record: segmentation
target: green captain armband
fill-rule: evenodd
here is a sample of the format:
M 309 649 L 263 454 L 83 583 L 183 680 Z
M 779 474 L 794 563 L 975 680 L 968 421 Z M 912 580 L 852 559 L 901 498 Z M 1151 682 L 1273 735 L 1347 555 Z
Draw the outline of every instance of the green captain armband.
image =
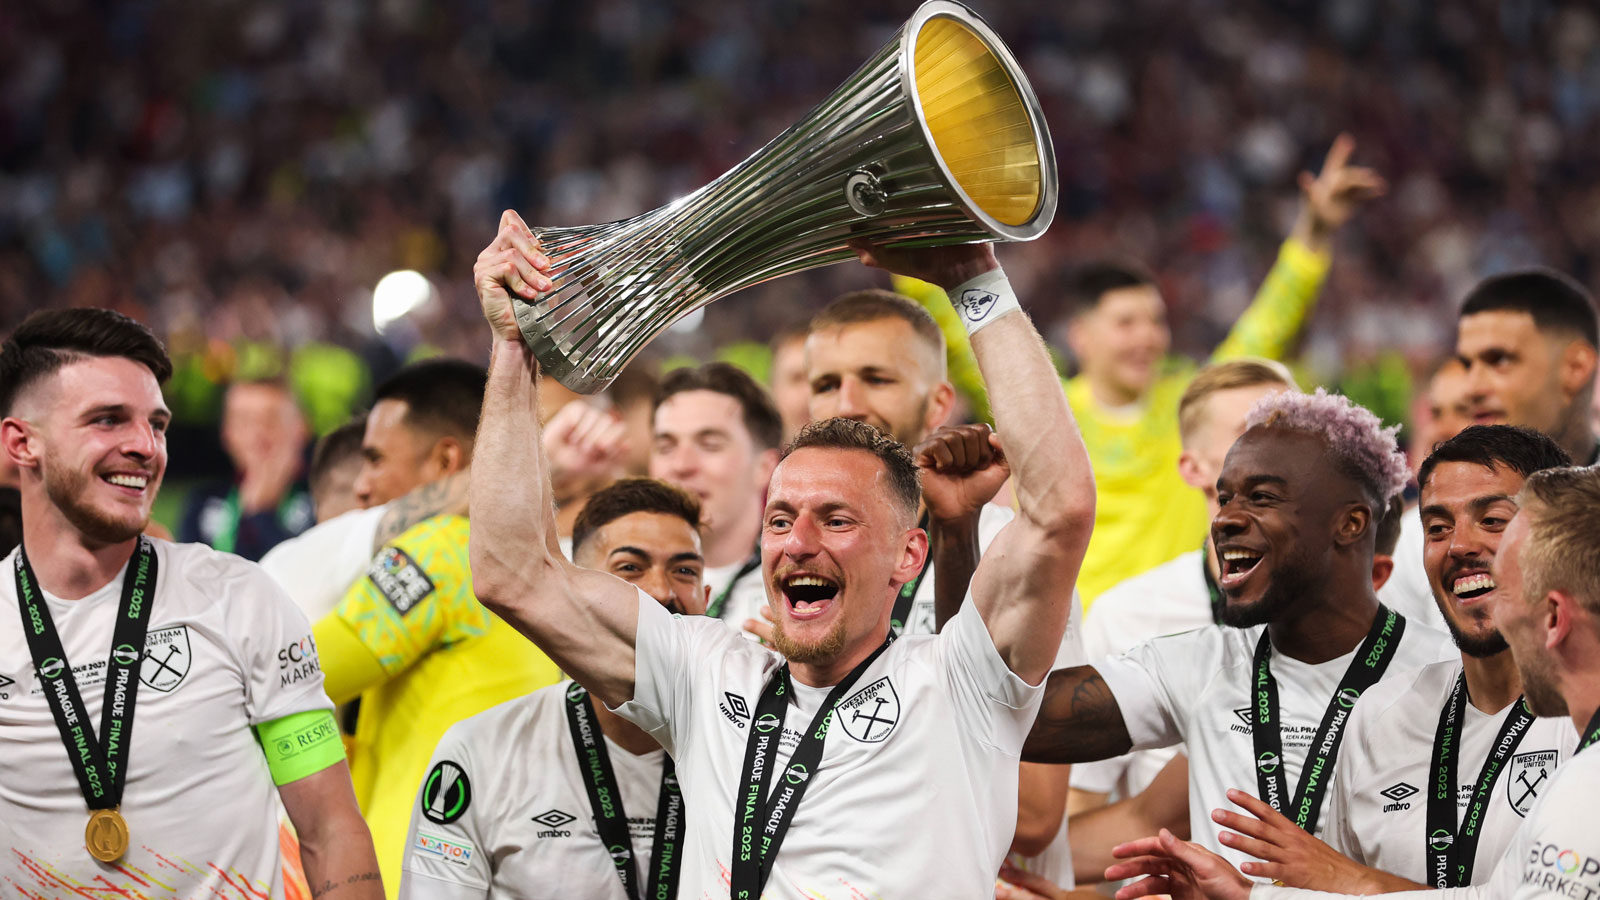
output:
M 344 760 L 345 752 L 339 729 L 331 711 L 315 710 L 290 715 L 255 726 L 256 739 L 262 748 L 275 784 L 281 786 L 319 772 Z

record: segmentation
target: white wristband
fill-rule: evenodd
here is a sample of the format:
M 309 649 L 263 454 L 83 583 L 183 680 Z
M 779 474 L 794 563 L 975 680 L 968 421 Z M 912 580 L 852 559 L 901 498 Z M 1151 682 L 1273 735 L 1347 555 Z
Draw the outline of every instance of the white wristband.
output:
M 948 296 L 960 319 L 970 335 L 1007 314 L 1022 309 L 1003 270 L 997 268 L 986 272 L 950 290 Z

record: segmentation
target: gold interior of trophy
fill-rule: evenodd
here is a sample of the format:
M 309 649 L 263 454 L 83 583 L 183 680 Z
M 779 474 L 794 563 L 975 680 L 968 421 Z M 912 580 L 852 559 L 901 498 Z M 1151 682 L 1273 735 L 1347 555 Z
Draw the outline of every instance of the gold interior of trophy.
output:
M 1031 219 L 1041 204 L 1042 176 L 1034 130 L 1019 91 L 999 59 L 973 31 L 957 20 L 939 16 L 929 19 L 918 32 L 914 53 L 915 87 L 926 122 L 940 156 L 963 191 L 985 213 L 1005 225 L 1021 226 Z

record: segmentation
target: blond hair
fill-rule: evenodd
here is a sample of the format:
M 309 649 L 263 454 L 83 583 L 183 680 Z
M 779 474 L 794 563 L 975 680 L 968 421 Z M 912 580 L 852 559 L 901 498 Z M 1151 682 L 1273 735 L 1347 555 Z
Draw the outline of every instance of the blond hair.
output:
M 1529 516 L 1528 536 L 1520 557 L 1526 597 L 1543 598 L 1554 590 L 1573 596 L 1589 613 L 1600 615 L 1600 467 L 1567 467 L 1542 470 L 1529 475 L 1519 496 L 1520 514 Z
M 1290 371 L 1280 362 L 1262 358 L 1245 357 L 1204 366 L 1192 379 L 1180 398 L 1178 409 L 1180 437 L 1187 444 L 1203 421 L 1205 402 L 1213 395 L 1226 390 L 1263 385 L 1276 385 L 1297 391 L 1298 387 Z

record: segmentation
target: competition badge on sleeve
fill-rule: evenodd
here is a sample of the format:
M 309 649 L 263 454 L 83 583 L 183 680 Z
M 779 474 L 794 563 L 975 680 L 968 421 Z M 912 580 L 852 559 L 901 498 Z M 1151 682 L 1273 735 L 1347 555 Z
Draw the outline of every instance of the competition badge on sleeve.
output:
M 555 286 L 531 303 L 515 299 L 516 321 L 543 370 L 574 391 L 603 390 L 637 352 L 674 322 L 720 297 L 773 278 L 855 258 L 852 240 L 917 247 L 1037 239 L 1054 219 L 1058 189 L 1056 161 L 1041 107 L 1014 56 L 985 21 L 958 2 L 931 0 L 921 5 L 900 31 L 827 99 L 756 153 L 708 185 L 664 207 L 612 224 L 537 230 Z

